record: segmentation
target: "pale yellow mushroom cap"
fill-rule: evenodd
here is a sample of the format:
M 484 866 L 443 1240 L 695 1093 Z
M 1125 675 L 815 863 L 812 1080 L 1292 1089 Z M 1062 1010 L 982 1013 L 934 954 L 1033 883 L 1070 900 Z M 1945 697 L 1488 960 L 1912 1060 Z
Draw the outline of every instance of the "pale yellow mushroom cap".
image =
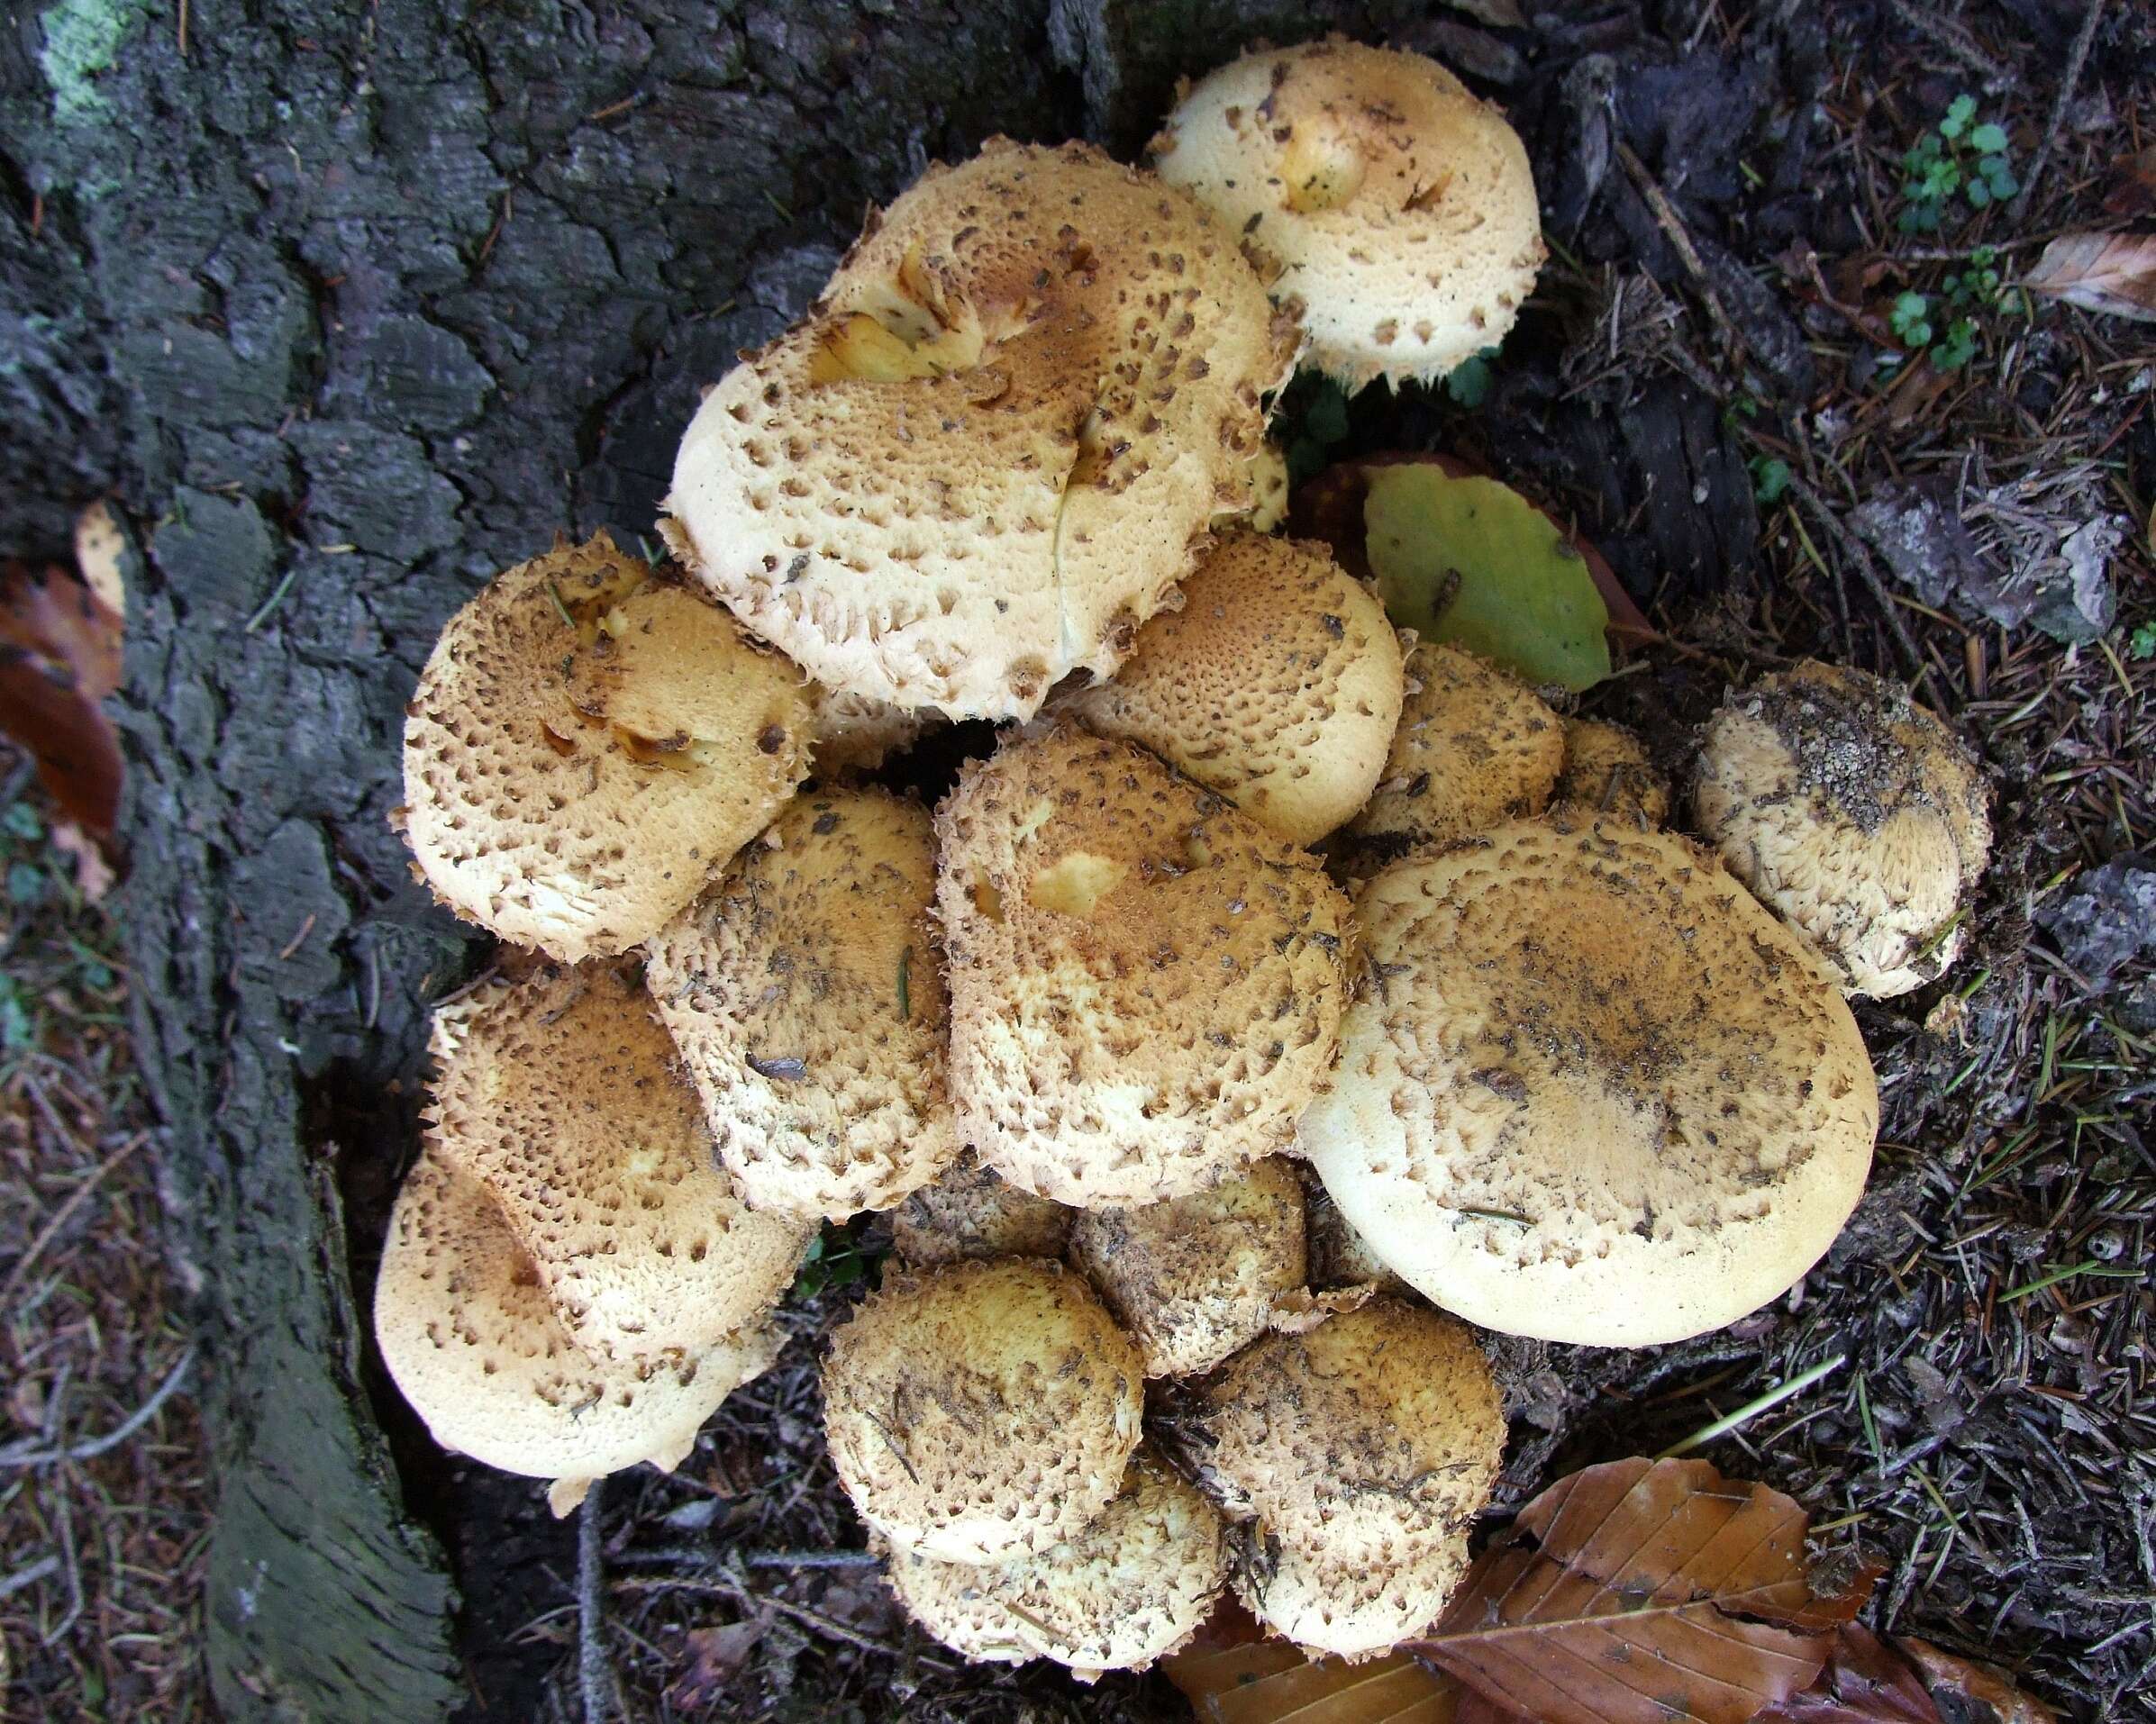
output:
M 1309 846 L 1357 813 L 1379 779 L 1402 709 L 1404 674 L 1398 639 L 1378 600 L 1339 567 L 1324 545 L 1236 531 L 1219 540 L 1184 585 L 1182 607 L 1149 622 L 1115 678 L 1061 696 L 1062 709 L 1096 732 L 1138 741 L 1291 842 Z
M 1186 573 L 1211 522 L 1248 510 L 1251 460 L 1263 436 L 1263 396 L 1286 380 L 1296 342 L 1234 242 L 1191 197 L 1079 143 L 1049 150 L 994 138 L 968 163 L 932 169 L 892 205 L 848 255 L 806 321 L 738 367 L 710 393 L 683 439 L 669 501 L 669 541 L 757 633 L 780 645 L 831 689 L 956 716 L 1030 717 L 1056 681 L 1078 667 L 1106 675 Z
M 1669 787 L 1663 775 L 1651 765 L 1639 739 L 1628 729 L 1605 721 L 1569 719 L 1564 721 L 1565 762 L 1551 799 L 1582 817 L 1611 817 L 1657 827 L 1666 822 L 1669 806 Z
M 930 908 L 934 885 L 933 830 L 926 809 L 878 789 L 826 791 L 796 798 L 759 842 L 742 851 L 709 892 L 650 941 L 645 981 L 700 1095 L 718 1153 L 754 1208 L 834 1220 L 895 1204 L 953 1163 L 960 1148 L 947 1086 L 947 1005 Z
M 833 1335 L 823 1374 L 827 1439 L 834 1468 L 860 1517 L 897 1547 L 956 1563 L 987 1563 L 1047 1549 L 1080 1533 L 1117 1494 L 1141 1430 L 1143 1359 L 1080 1277 L 1051 1261 L 1008 1258 L 890 1275 Z
M 569 961 L 621 952 L 641 942 L 696 894 L 708 871 L 763 827 L 806 772 L 807 709 L 797 668 L 750 643 L 724 612 L 680 588 L 664 585 L 603 533 L 583 545 L 564 547 L 504 573 L 451 617 L 430 657 L 407 712 L 404 748 L 405 835 L 427 885 L 456 912 L 500 936 Z
M 1400 1642 L 1426 1629 L 1443 1611 L 1465 1574 L 1469 1560 L 1466 1530 L 1451 1537 L 1404 1538 L 1343 1559 L 1315 1547 L 1247 1532 L 1240 1543 L 1233 1575 L 1235 1595 L 1260 1622 L 1313 1657 L 1336 1656 L 1352 1663 L 1385 1655 Z
M 1535 188 L 1524 144 L 1501 114 L 1433 59 L 1333 39 L 1287 49 L 1251 52 L 1199 81 L 1181 97 L 1151 150 L 1162 178 L 1190 188 L 1242 241 L 1279 304 L 1296 312 L 1309 333 L 1312 361 L 1353 390 L 1374 379 L 1432 381 L 1503 338 L 1533 288 L 1544 255 Z
M 1827 1249 L 1863 1191 L 1879 1118 L 1870 1060 L 1848 1006 L 1798 942 L 1702 848 L 1666 833 L 1552 818 L 1506 824 L 1428 859 L 1393 865 L 1365 885 L 1357 903 L 1371 975 L 1350 1012 L 1334 1083 L 1303 1118 L 1303 1148 L 1346 1218 L 1396 1273 L 1436 1303 L 1487 1328 L 1563 1342 L 1633 1346 L 1678 1340 L 1732 1322 L 1782 1293 Z
M 433 1049 L 438 1067 L 427 1115 L 430 1142 L 444 1158 L 487 1188 L 569 1332 L 590 1353 L 628 1357 L 673 1351 L 690 1355 L 765 1314 L 787 1291 L 809 1235 L 804 1223 L 745 1209 L 717 1166 L 694 1092 L 674 1068 L 674 1051 L 641 985 L 613 966 L 596 964 L 484 990 L 439 1014 Z
M 1287 520 L 1290 498 L 1290 473 L 1284 452 L 1277 442 L 1268 438 L 1251 458 L 1251 471 L 1253 498 L 1248 519 L 1249 530 L 1260 533 L 1271 533 Z
M 1183 1195 L 1293 1141 L 1296 1118 L 1332 1066 L 1344 998 L 1348 903 L 1311 857 L 1133 745 L 1058 730 L 1008 739 L 989 761 L 972 763 L 939 811 L 939 910 L 945 934 L 952 1013 L 951 1081 L 964 1136 L 988 1164 L 1016 1184 L 1074 1206 L 1129 1205 Z
M 929 711 L 899 707 L 886 701 L 833 691 L 812 685 L 809 694 L 811 703 L 812 769 L 818 778 L 827 780 L 848 774 L 876 771 L 893 755 L 905 751 L 938 723 L 937 715 Z
M 934 1181 L 918 1189 L 892 1212 L 893 1249 L 901 1261 L 916 1268 L 967 1259 L 1005 1257 L 1061 1257 L 1075 1211 L 1010 1184 L 968 1152 Z
M 1084 1682 L 1109 1670 L 1144 1668 L 1184 1642 L 1209 1613 L 1226 1580 L 1225 1526 L 1218 1511 L 1199 1491 L 1142 1450 L 1133 1457 L 1121 1493 L 1090 1525 L 1045 1552 L 987 1565 L 954 1564 L 905 1552 L 892 1555 L 888 1570 L 889 1583 L 910 1615 L 940 1641 L 973 1661 L 1014 1664 L 1040 1656 L 1067 1665 Z
M 1859 670 L 1807 661 L 1732 694 L 1706 727 L 1691 798 L 1695 820 L 1731 870 L 1827 961 L 1851 995 L 1896 996 L 1933 981 L 1953 963 L 1964 942 L 1960 922 L 1989 855 L 1989 788 L 1976 760 L 1936 717 L 1915 704 L 1906 687 Z

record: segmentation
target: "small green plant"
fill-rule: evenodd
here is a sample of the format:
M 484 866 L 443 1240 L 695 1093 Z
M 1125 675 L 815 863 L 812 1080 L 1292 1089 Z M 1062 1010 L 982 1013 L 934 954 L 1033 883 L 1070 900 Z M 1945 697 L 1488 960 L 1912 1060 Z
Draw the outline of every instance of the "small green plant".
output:
M 1339 386 L 1329 379 L 1320 379 L 1305 393 L 1298 377 L 1285 405 L 1282 417 L 1298 427 L 1285 449 L 1291 482 L 1299 485 L 1321 471 L 1328 462 L 1330 448 L 1347 438 L 1350 429 L 1348 398 Z
M 1753 481 L 1755 499 L 1760 506 L 1770 506 L 1779 501 L 1787 492 L 1792 476 L 1791 469 L 1788 462 L 1777 457 L 1754 454 L 1747 464 Z
M 1996 250 L 1986 245 L 1970 252 L 1967 269 L 1948 275 L 1942 285 L 1951 306 L 1985 311 L 1997 309 L 2001 299 L 2001 277 L 1996 264 Z
M 1452 368 L 1442 380 L 1445 392 L 1459 405 L 1470 410 L 1480 406 L 1487 397 L 1493 380 L 1492 362 L 1498 355 L 1499 348 L 1490 345 Z
M 1936 233 L 1958 196 L 1975 211 L 2012 197 L 2019 188 L 2007 157 L 2008 140 L 2004 128 L 1995 122 L 1977 122 L 1977 99 L 1965 92 L 1956 97 L 1935 128 L 1924 132 L 1905 156 L 1904 206 L 1897 222 L 1906 233 Z
M 1935 308 L 1932 296 L 1910 290 L 1897 295 L 1888 317 L 1892 331 L 1909 354 L 1925 354 L 1937 372 L 1951 373 L 1967 365 L 1978 351 L 1978 327 L 1974 318 L 1966 314 L 1947 319 L 1944 307 Z
M 869 1249 L 849 1226 L 829 1223 L 810 1243 L 803 1257 L 793 1290 L 794 1298 L 808 1300 L 828 1289 L 848 1287 L 867 1279 L 874 1285 L 880 1269 L 881 1255 Z
M 2156 658 L 2156 620 L 2150 620 L 2138 624 L 2130 634 L 2128 649 L 2130 657 L 2138 661 Z

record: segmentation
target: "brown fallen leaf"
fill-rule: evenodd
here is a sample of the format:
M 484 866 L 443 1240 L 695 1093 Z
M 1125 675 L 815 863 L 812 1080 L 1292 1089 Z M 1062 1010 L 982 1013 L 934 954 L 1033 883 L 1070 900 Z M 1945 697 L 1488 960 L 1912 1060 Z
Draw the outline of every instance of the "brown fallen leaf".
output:
M 2081 233 L 2062 236 L 2048 244 L 2032 271 L 2018 283 L 2024 288 L 2093 312 L 2147 322 L 2156 322 L 2156 234 L 2121 234 Z
M 1163 1674 L 1190 1701 L 1198 1724 L 1464 1724 L 1468 1715 L 1458 1710 L 1463 1700 L 1471 1699 L 1456 1681 L 1401 1653 L 1354 1665 L 1332 1657 L 1313 1662 L 1285 1641 L 1263 1638 L 1260 1627 L 1239 1605 L 1224 1604 L 1182 1650 L 1161 1660 Z
M 1752 1724 L 1943 1724 L 1928 1688 L 1909 1662 L 1862 1625 L 1850 1622 L 1839 1631 L 1820 1676 L 1810 1690 L 1757 1714 Z
M 685 1638 L 688 1656 L 681 1673 L 668 1691 L 667 1700 L 674 1708 L 685 1712 L 697 1712 L 722 1700 L 769 1628 L 769 1616 L 761 1614 L 735 1622 L 687 1631 Z
M 1951 1654 L 1920 1638 L 1896 1636 L 1893 1646 L 1914 1664 L 1934 1700 L 1950 1699 L 1957 1703 L 1956 1710 L 1973 1724 L 1988 1724 L 1993 1718 L 2000 1724 L 2057 1724 L 2054 1710 L 2018 1688 L 2006 1674 L 1991 1665 Z
M 63 814 L 101 839 L 111 834 L 122 763 L 113 727 L 98 703 L 116 687 L 121 671 L 119 620 L 85 585 L 57 567 L 40 576 L 17 562 L 0 570 L 0 729 L 35 758 L 41 781 Z
M 2156 211 L 2156 145 L 2151 145 L 2134 153 L 2118 158 L 2113 165 L 2112 177 L 2102 205 L 2107 213 L 2128 218 L 2143 216 Z

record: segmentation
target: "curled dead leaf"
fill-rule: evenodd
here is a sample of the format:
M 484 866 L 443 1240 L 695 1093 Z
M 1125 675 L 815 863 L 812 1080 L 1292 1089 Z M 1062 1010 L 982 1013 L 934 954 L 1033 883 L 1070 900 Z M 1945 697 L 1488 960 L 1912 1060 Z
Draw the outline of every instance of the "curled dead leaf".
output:
M 2061 236 L 2048 244 L 2034 267 L 2018 284 L 2024 288 L 2093 312 L 2145 322 L 2156 322 L 2156 234 L 2076 233 Z

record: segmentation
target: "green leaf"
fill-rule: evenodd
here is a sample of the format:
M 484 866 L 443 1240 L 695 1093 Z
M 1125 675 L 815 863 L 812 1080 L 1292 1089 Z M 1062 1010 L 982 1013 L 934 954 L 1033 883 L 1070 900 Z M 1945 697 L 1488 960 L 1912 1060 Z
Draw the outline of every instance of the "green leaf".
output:
M 2019 188 L 2019 183 L 2012 173 L 2002 168 L 1996 171 L 1987 172 L 1984 182 L 1995 201 L 2005 201 L 2014 196 Z
M 1304 414 L 1302 429 L 1305 435 L 1323 446 L 1337 442 L 1347 437 L 1350 426 L 1346 396 L 1337 385 L 1326 380 L 1315 392 Z
M 1974 128 L 1970 133 L 1968 141 L 1971 148 L 1985 154 L 1995 155 L 2004 152 L 2007 149 L 2008 139 L 2004 128 L 1996 123 L 1986 123 Z
M 30 841 L 36 841 L 43 836 L 42 823 L 35 808 L 26 803 L 17 802 L 10 804 L 0 817 L 0 823 L 13 836 Z
M 1964 93 L 1956 97 L 1939 123 L 1939 133 L 1950 141 L 1957 139 L 1966 131 L 1977 110 L 1976 98 L 1971 94 Z
M 1991 194 L 1987 185 L 1982 180 L 1972 180 L 1967 189 L 1968 200 L 1971 206 L 1979 209 L 1986 207 L 1992 200 Z
M 1770 505 L 1778 501 L 1787 491 L 1792 474 L 1788 462 L 1778 458 L 1754 456 L 1749 465 L 1754 480 L 1755 500 L 1762 505 Z
M 1537 685 L 1555 683 L 1579 691 L 1610 675 L 1606 608 L 1584 560 L 1547 516 L 1509 487 L 1485 477 L 1451 478 L 1433 464 L 1413 463 L 1371 468 L 1365 508 L 1367 554 L 1388 613 L 1396 626 L 1416 629 L 1423 638 L 1461 645 Z
M 1443 379 L 1446 393 L 1460 406 L 1470 409 L 1479 407 L 1487 398 L 1493 381 L 1492 361 L 1497 355 L 1498 348 L 1487 347 L 1453 368 Z
M 46 894 L 46 881 L 42 870 L 30 863 L 19 860 L 8 864 L 5 877 L 7 897 L 16 905 L 33 906 L 41 902 Z
M 2156 619 L 2140 623 L 2133 631 L 2129 642 L 2129 654 L 2135 660 L 2143 660 L 2156 657 Z

